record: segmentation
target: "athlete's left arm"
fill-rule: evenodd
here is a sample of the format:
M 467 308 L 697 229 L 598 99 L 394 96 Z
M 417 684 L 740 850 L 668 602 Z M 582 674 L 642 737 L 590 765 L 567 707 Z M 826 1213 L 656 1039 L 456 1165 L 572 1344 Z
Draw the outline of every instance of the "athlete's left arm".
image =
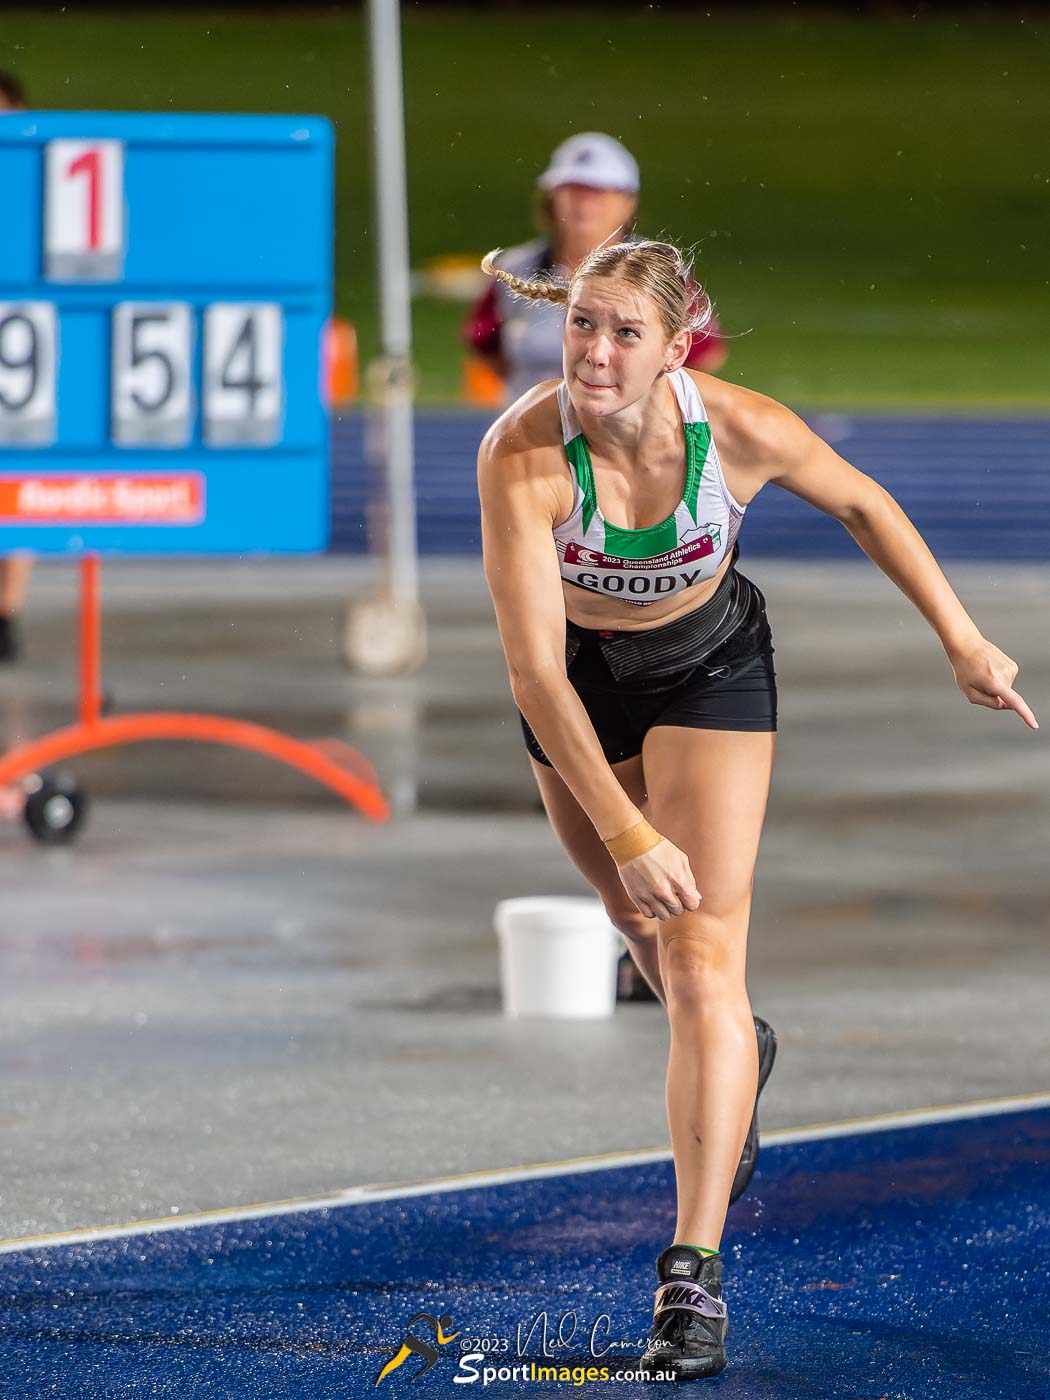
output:
M 755 493 L 768 481 L 786 489 L 842 523 L 864 551 L 915 605 L 939 636 L 960 689 L 971 703 L 999 710 L 1015 710 L 1033 730 L 1039 727 L 1030 707 L 1012 685 L 1020 667 L 982 634 L 962 605 L 923 539 L 898 503 L 877 481 L 854 468 L 785 407 L 770 400 L 751 395 L 735 416 L 740 432 L 733 435 L 740 450 L 740 469 Z

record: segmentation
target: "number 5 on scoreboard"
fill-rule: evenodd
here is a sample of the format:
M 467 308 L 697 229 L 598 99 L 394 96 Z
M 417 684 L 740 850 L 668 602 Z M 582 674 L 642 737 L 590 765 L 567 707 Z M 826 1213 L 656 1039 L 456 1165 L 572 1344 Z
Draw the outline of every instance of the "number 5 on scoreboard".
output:
M 119 446 L 180 447 L 190 443 L 193 406 L 191 388 L 192 350 L 192 322 L 190 305 L 183 303 L 129 303 L 114 306 L 112 338 L 112 437 Z
M 280 440 L 284 405 L 283 352 L 283 317 L 280 305 L 268 303 L 217 303 L 207 306 L 204 316 L 204 344 L 203 413 L 205 442 L 210 446 L 269 445 Z

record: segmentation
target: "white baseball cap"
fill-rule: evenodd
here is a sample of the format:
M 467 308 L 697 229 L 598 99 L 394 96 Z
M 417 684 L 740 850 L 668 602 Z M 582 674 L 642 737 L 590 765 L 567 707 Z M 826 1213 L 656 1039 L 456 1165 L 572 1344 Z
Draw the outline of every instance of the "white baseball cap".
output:
M 621 143 L 606 134 L 593 132 L 575 135 L 559 145 L 553 153 L 547 170 L 539 177 L 538 184 L 542 189 L 549 190 L 561 185 L 576 184 L 604 190 L 621 190 L 636 194 L 640 187 L 639 167 L 636 161 Z

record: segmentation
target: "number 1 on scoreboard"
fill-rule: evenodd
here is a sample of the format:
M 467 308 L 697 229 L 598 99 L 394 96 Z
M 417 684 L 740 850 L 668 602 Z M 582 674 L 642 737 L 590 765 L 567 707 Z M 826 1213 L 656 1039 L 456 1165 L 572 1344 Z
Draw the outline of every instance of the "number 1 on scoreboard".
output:
M 45 274 L 48 280 L 66 282 L 118 280 L 122 274 L 125 250 L 124 209 L 124 148 L 120 140 L 60 140 L 50 141 L 45 148 Z

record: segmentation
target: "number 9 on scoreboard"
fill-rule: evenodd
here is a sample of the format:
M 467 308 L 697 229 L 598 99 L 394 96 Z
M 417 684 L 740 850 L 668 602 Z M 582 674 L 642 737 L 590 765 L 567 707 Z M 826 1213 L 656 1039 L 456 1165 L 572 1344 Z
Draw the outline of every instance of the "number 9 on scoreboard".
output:
M 283 317 L 280 305 L 269 303 L 213 303 L 204 311 L 203 440 L 210 446 L 265 445 L 276 443 L 281 435 L 284 400 L 283 359 Z
M 54 440 L 56 423 L 56 321 L 54 305 L 43 302 L 0 302 L 0 444 L 46 446 Z

